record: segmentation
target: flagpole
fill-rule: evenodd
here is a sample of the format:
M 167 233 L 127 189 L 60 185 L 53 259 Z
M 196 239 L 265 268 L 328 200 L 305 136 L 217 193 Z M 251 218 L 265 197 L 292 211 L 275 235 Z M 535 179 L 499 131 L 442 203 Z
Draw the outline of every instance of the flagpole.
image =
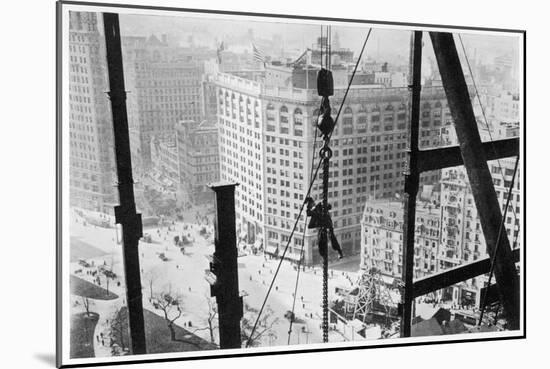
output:
M 306 90 L 310 89 L 308 87 L 309 78 L 308 63 L 309 65 L 307 58 L 307 54 L 306 56 Z M 307 53 L 307 51 L 305 52 Z

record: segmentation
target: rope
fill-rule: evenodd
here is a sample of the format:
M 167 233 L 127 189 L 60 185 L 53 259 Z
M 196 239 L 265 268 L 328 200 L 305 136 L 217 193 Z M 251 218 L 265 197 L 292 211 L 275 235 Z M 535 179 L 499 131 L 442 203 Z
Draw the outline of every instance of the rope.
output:
M 303 256 L 304 247 L 305 243 L 305 236 L 307 225 L 307 220 L 308 218 L 306 214 L 302 241 L 301 251 L 300 249 L 300 255 L 297 267 L 298 267 L 297 274 L 294 291 L 293 301 L 292 308 L 291 312 L 292 312 L 291 316 L 290 321 L 287 344 L 290 345 L 290 342 L 294 317 L 295 305 L 299 280 L 300 273 L 301 263 Z M 313 171 L 313 166 L 312 168 L 312 173 Z
M 270 285 L 259 312 L 246 344 L 245 347 L 248 347 L 255 331 L 260 318 L 273 286 L 289 246 L 306 203 L 305 200 L 310 194 L 322 161 L 320 161 L 315 171 L 315 175 L 311 178 L 306 195 L 302 204 L 290 235 L 286 245 L 281 256 L 279 263 L 273 277 Z M 312 155 L 312 163 L 314 157 Z M 315 150 L 315 144 L 313 148 Z
M 349 90 L 351 86 L 358 67 L 359 63 L 361 59 L 367 43 L 369 39 L 371 34 L 372 28 L 370 28 L 367 35 L 363 45 L 359 56 L 355 66 L 351 77 L 346 90 L 341 104 L 340 105 L 337 115 L 334 121 L 335 128 L 337 123 L 343 107 L 348 94 Z M 330 143 L 330 141 L 333 131 L 329 134 L 328 140 Z
M 321 48 L 320 46 L 321 52 L 321 69 L 323 69 L 323 25 L 321 25 Z
M 295 305 L 299 280 L 301 263 L 302 261 L 305 243 L 305 235 L 307 227 L 307 222 L 308 216 L 306 215 L 304 219 L 304 227 L 302 239 L 302 244 L 299 257 L 297 274 L 296 278 L 292 308 L 292 312 L 289 327 L 287 344 L 290 345 L 290 341 L 292 330 L 293 323 L 294 319 Z M 317 130 L 315 129 L 311 162 L 310 169 L 311 167 L 309 178 L 310 182 L 314 180 L 313 174 L 314 170 L 314 165 L 316 149 L 316 146 L 318 134 Z M 319 110 L 316 121 L 318 121 L 320 114 L 320 110 Z
M 469 60 L 462 38 L 460 34 L 458 35 L 461 45 L 466 61 L 469 72 L 472 78 L 472 81 L 478 102 L 480 106 L 484 120 L 486 126 L 488 131 L 491 142 L 491 147 L 495 156 L 497 156 L 496 150 L 493 143 L 493 139 L 492 135 L 483 105 L 480 98 L 479 92 L 476 85 L 475 80 Z M 497 162 L 502 179 L 504 181 L 505 176 L 499 159 L 497 158 Z M 512 209 L 514 216 L 514 220 L 516 220 L 517 216 L 516 212 L 514 208 Z
M 302 204 L 286 245 L 281 256 L 280 260 L 261 307 L 250 334 L 245 346 L 246 348 L 250 345 L 253 335 L 257 327 L 259 320 L 264 309 L 277 276 L 289 246 L 306 203 L 305 200 Z M 335 122 L 335 126 L 341 111 L 344 103 L 346 99 L 360 61 L 368 40 L 369 40 L 372 28 L 370 28 L 367 35 L 349 82 L 337 115 Z M 316 168 L 315 173 L 311 179 L 304 200 L 310 195 L 312 187 L 317 177 L 318 172 L 324 160 L 321 158 Z M 328 144 L 332 135 L 332 131 L 327 140 Z
M 323 315 L 322 320 L 323 342 L 328 343 L 328 230 L 325 224 L 319 231 L 319 237 L 318 241 L 320 251 L 325 255 L 322 255 L 323 262 L 322 283 L 322 305 Z M 329 144 L 330 139 L 328 135 L 325 139 L 324 145 L 321 151 L 323 158 L 322 164 L 323 162 L 322 204 L 323 214 L 325 218 L 328 217 L 329 208 L 328 205 L 328 194 L 330 158 L 329 151 L 330 153 Z M 327 46 L 328 50 L 327 57 L 327 69 L 331 69 L 331 26 L 328 26 L 327 39 Z M 328 101 L 328 97 L 326 97 L 327 106 L 329 106 Z M 348 84 L 347 93 L 351 84 Z
M 489 273 L 489 277 L 486 291 L 484 296 L 479 320 L 478 325 L 481 325 L 487 301 L 487 297 L 490 285 L 491 285 L 492 277 L 494 270 L 496 257 L 498 252 L 501 237 L 504 225 L 511 196 L 514 183 L 519 161 L 519 154 L 517 157 L 513 175 L 510 188 L 509 189 L 508 196 L 506 204 L 506 208 L 502 217 L 499 229 L 497 238 L 494 252 L 491 258 L 491 265 Z

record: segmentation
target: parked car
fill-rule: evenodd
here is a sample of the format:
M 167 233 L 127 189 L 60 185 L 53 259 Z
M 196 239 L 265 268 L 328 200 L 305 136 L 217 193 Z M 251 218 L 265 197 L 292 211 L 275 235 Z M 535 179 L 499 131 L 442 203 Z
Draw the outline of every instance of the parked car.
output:
M 81 258 L 78 262 L 78 264 L 82 266 L 87 268 L 91 266 L 86 260 L 82 259 Z
M 294 313 L 292 311 L 288 310 L 287 311 L 284 315 L 284 317 L 290 321 L 294 322 L 296 318 Z

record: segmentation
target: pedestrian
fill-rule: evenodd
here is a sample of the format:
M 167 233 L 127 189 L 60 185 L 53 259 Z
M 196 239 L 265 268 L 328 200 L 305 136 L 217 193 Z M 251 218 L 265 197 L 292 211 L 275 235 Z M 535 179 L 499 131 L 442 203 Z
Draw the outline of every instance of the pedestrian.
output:
M 103 347 L 104 345 L 104 341 L 102 338 L 101 343 Z
M 103 337 L 103 333 L 101 331 L 100 336 L 102 339 Z
M 97 334 L 96 337 L 97 342 L 99 342 L 99 337 Z

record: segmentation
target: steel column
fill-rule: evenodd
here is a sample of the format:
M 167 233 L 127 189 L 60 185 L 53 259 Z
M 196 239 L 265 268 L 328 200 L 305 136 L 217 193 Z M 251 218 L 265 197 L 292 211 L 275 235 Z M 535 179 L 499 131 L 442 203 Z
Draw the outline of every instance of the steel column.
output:
M 502 217 L 500 208 L 487 162 L 486 156 L 481 141 L 467 86 L 452 33 L 430 32 L 431 39 L 449 106 L 454 122 L 464 164 L 466 169 L 485 238 L 488 252 L 491 257 L 495 254 L 498 232 Z M 519 288 L 512 252 L 507 235 L 505 234 L 500 239 L 494 267 L 500 298 L 505 311 L 510 329 L 519 329 Z
M 243 307 L 242 298 L 239 294 L 238 267 L 237 257 L 238 253 L 236 241 L 235 208 L 235 188 L 238 184 L 219 183 L 209 186 L 215 193 L 215 203 L 216 215 L 214 223 L 215 233 L 215 250 L 211 264 L 211 270 L 215 277 L 215 281 L 211 287 L 211 295 L 217 297 L 220 343 L 220 348 L 241 348 L 241 337 L 240 322 L 243 315 Z
M 408 164 L 405 173 L 404 216 L 404 231 L 402 257 L 403 262 L 402 275 L 404 286 L 402 295 L 400 337 L 410 337 L 411 329 L 412 312 L 414 299 L 413 287 L 414 265 L 415 225 L 416 201 L 419 184 L 418 155 L 419 119 L 421 87 L 422 31 L 415 31 L 411 37 L 411 69 L 409 75 L 411 82 L 409 86 L 411 90 L 410 117 L 410 139 L 408 151 Z
M 114 141 L 118 182 L 119 199 L 120 205 L 115 207 L 115 215 L 116 223 L 122 226 L 124 272 L 125 276 L 131 345 L 132 354 L 146 354 L 146 346 L 142 300 L 142 291 L 141 287 L 138 243 L 142 235 L 142 226 L 141 215 L 136 212 L 134 195 L 129 133 L 128 124 L 123 69 L 120 31 L 118 14 L 110 13 L 103 13 L 103 17 L 106 47 L 107 64 L 110 90 L 108 94 L 111 102 L 114 136 Z

